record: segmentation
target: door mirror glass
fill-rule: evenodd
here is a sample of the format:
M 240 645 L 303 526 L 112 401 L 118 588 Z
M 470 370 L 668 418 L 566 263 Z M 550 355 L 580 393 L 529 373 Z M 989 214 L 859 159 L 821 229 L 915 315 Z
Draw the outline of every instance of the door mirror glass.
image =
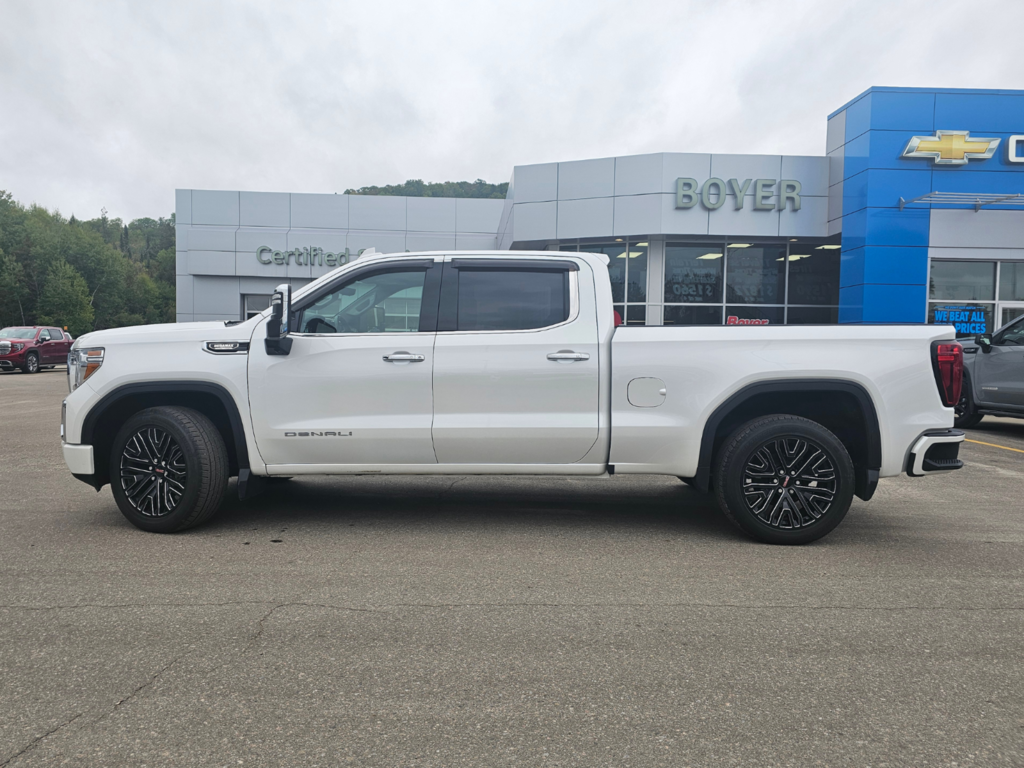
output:
M 267 336 L 264 344 L 268 355 L 286 355 L 290 352 L 291 340 L 288 336 L 289 332 L 289 320 L 291 312 L 291 286 L 283 283 L 276 288 L 270 300 L 271 316 L 267 323 Z
M 982 350 L 982 351 L 987 353 L 991 351 L 992 344 L 992 340 L 991 336 L 987 335 L 980 335 L 975 338 L 976 342 Z

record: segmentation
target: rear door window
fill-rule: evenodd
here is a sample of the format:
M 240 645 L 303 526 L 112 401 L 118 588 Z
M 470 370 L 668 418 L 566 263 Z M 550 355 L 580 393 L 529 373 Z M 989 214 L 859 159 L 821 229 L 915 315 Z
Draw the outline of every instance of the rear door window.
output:
M 460 268 L 458 272 L 457 327 L 458 331 L 504 331 L 538 329 L 558 324 L 567 320 L 570 313 L 569 283 L 570 272 L 562 270 L 539 270 L 496 268 Z

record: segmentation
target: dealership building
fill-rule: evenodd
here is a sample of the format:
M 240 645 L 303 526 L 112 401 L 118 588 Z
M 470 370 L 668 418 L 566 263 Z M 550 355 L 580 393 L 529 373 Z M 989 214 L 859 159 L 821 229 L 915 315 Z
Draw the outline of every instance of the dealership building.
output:
M 297 287 L 374 248 L 377 252 L 523 250 L 584 251 L 608 254 L 615 305 L 627 324 L 701 324 L 954 323 L 962 336 L 989 331 L 1024 312 L 1024 91 L 945 89 L 872 88 L 828 116 L 825 151 L 820 157 L 672 152 L 514 166 L 505 200 L 192 190 L 176 190 L 178 320 L 238 320 L 267 307 L 272 288 L 285 281 Z

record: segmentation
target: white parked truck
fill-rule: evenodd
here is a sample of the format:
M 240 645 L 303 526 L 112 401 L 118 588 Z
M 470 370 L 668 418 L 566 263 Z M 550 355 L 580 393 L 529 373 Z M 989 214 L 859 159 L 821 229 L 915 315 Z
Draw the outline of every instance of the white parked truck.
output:
M 110 482 L 115 502 L 130 522 L 147 531 L 174 532 L 202 523 L 218 509 L 232 476 L 243 499 L 270 479 L 315 474 L 573 475 L 654 474 L 676 476 L 699 491 L 715 493 L 724 514 L 751 537 L 773 543 L 805 543 L 824 536 L 842 521 L 855 495 L 869 500 L 881 476 L 920 476 L 962 467 L 957 455 L 964 433 L 952 428 L 962 373 L 962 351 L 950 326 L 617 326 L 605 256 L 582 253 L 491 252 L 475 254 L 421 253 L 360 258 L 295 291 L 280 285 L 268 310 L 245 321 L 142 326 L 94 332 L 77 339 L 69 359 L 69 394 L 62 417 L 63 455 L 73 475 L 99 489 Z

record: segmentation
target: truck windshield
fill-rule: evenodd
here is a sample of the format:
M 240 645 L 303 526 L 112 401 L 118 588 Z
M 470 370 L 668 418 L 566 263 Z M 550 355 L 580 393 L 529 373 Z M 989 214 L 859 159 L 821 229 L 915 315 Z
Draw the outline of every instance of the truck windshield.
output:
M 1 330 L 0 331 L 0 338 L 7 339 L 29 339 L 34 338 L 37 329 L 31 328 L 6 328 Z

